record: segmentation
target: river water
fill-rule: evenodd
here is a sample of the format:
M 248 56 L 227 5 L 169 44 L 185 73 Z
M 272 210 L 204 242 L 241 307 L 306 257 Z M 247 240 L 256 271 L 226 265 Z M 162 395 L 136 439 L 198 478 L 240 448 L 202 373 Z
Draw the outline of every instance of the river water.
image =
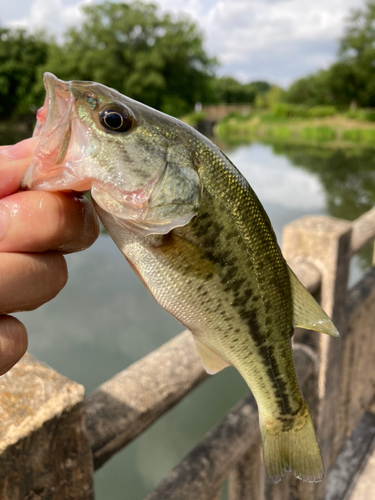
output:
M 84 385 L 87 393 L 132 363 L 156 348 L 184 329 L 177 322 L 158 306 L 137 278 L 109 237 L 103 234 L 90 249 L 78 254 L 67 256 L 69 271 L 69 283 L 57 298 L 36 311 L 17 315 L 25 324 L 29 332 L 29 351 L 40 360 L 45 362 L 64 375 Z M 327 214 L 349 219 L 356 218 L 374 205 L 375 183 L 373 152 L 369 150 L 347 152 L 336 150 L 276 148 L 268 145 L 252 144 L 225 150 L 228 156 L 246 177 L 265 206 L 280 242 L 283 225 L 296 218 L 309 214 Z M 209 379 L 95 474 L 96 500 L 143 499 L 204 435 L 248 390 L 244 382 L 232 367 Z M 351 277 L 353 283 L 368 265 L 369 251 L 365 252 L 353 262 Z

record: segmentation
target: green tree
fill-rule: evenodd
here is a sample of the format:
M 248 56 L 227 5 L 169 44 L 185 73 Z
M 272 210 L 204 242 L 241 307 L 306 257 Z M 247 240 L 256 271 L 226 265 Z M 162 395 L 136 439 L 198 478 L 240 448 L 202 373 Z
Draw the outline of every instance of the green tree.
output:
M 254 81 L 250 83 L 252 86 L 258 94 L 260 93 L 264 93 L 270 90 L 271 88 L 271 84 L 265 81 Z
M 375 107 L 375 0 L 367 0 L 363 9 L 355 9 L 349 16 L 343 38 L 341 40 L 338 55 L 338 60 L 327 69 L 298 80 L 291 85 L 285 96 L 286 101 L 298 104 L 317 105 L 332 105 L 346 107 L 354 103 L 362 107 Z
M 314 106 L 320 104 L 327 104 L 327 99 L 329 102 L 329 97 L 327 94 L 326 71 L 321 71 L 315 74 L 309 75 L 296 81 L 291 84 L 284 97 L 286 102 L 297 104 L 303 104 L 309 106 Z
M 222 76 L 224 77 L 216 78 L 213 82 L 213 90 L 214 98 L 211 100 L 221 103 L 253 103 L 255 99 L 256 95 L 256 91 L 251 83 L 247 84 L 242 84 L 234 78 L 229 76 Z
M 212 82 L 212 93 L 211 102 L 225 103 L 229 104 L 240 103 L 245 103 L 254 104 L 258 96 L 266 93 L 271 89 L 271 85 L 267 82 L 261 81 L 251 82 L 243 84 L 234 78 L 229 76 L 222 76 L 224 77 L 214 78 Z
M 261 108 L 269 109 L 273 108 L 276 104 L 284 99 L 285 90 L 276 85 L 271 85 L 268 90 L 264 92 L 258 93 L 255 102 L 255 106 L 258 108 L 263 109 Z
M 128 96 L 171 114 L 180 115 L 192 108 L 197 101 L 207 101 L 210 89 L 210 82 L 217 60 L 208 57 L 203 47 L 203 38 L 195 23 L 186 17 L 173 18 L 168 14 L 160 14 L 156 5 L 137 2 L 127 4 L 106 2 L 99 5 L 89 5 L 84 7 L 84 23 L 78 28 L 72 28 L 66 32 L 63 45 L 51 45 L 48 61 L 43 70 L 51 71 L 64 80 L 77 79 L 97 81 L 114 88 Z
M 17 29 L 0 28 L 0 119 L 8 119 L 14 112 L 23 113 L 29 113 L 34 101 L 31 90 L 37 79 L 37 75 L 36 68 L 46 61 L 47 51 L 48 44 L 41 35 L 30 35 L 25 30 Z
M 359 9 L 353 10 L 349 18 L 345 32 L 340 44 L 339 59 L 342 65 L 346 65 L 346 74 L 345 82 L 350 83 L 357 102 L 360 106 L 364 107 L 368 106 L 375 107 L 375 63 L 375 0 L 367 0 L 363 9 Z
M 323 70 L 296 81 L 290 86 L 285 95 L 285 101 L 297 104 L 304 104 L 308 106 L 327 105 L 333 105 L 341 107 L 347 107 L 354 102 L 367 106 L 360 98 L 361 90 L 363 86 L 357 67 L 344 61 L 338 61 L 331 65 L 327 70 Z

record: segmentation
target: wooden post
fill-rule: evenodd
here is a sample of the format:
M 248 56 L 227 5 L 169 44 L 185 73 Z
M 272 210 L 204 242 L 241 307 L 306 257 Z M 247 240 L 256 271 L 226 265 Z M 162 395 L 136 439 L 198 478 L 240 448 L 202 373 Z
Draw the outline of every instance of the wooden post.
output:
M 209 500 L 221 500 L 222 496 L 221 491 L 221 487 L 216 493 L 216 494 L 212 496 Z
M 84 387 L 67 379 L 47 366 L 26 355 L 16 366 L 0 379 L 0 498 L 6 500 L 32 499 L 37 500 L 94 500 L 92 455 L 88 443 L 84 421 L 84 409 L 83 405 Z
M 264 467 L 262 463 L 261 453 L 260 436 L 230 472 L 228 478 L 228 495 L 230 500 L 258 500 L 263 497 L 264 477 Z
M 283 251 L 285 258 L 289 261 L 304 259 L 311 263 L 320 271 L 322 278 L 320 298 L 322 307 L 333 320 L 342 335 L 346 328 L 346 306 L 347 286 L 351 253 L 351 232 L 352 226 L 350 222 L 323 216 L 311 216 L 299 219 L 285 226 L 283 234 Z M 325 466 L 326 473 L 333 462 L 337 452 L 337 444 L 340 437 L 337 431 L 343 426 L 340 422 L 341 414 L 339 409 L 340 395 L 340 379 L 342 368 L 342 341 L 319 333 L 311 333 L 312 339 L 311 345 L 316 354 L 318 362 L 318 377 L 316 390 L 317 408 L 310 408 L 315 416 L 316 428 Z M 325 481 L 312 486 L 290 480 L 294 498 L 313 498 L 317 500 L 323 499 L 325 495 Z M 276 496 L 270 496 L 266 498 L 276 498 Z M 283 498 L 289 498 L 288 494 Z
M 348 326 L 347 333 L 343 338 L 344 353 L 343 358 L 343 370 L 341 380 L 341 402 L 340 407 L 342 415 L 340 433 L 342 446 L 351 434 L 361 418 L 363 413 L 367 411 L 374 398 L 375 376 L 375 347 L 374 336 L 375 314 L 375 269 L 373 269 L 349 292 L 347 305 L 348 319 Z

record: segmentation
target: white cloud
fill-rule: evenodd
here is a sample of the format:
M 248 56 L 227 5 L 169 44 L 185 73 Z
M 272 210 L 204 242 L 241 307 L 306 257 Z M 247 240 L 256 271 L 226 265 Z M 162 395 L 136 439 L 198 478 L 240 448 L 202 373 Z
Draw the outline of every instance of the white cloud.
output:
M 262 76 L 262 71 L 256 76 L 252 67 L 252 60 L 267 59 L 272 65 L 272 57 L 277 66 L 282 59 L 287 73 L 291 70 L 289 62 L 299 53 L 309 61 L 301 60 L 301 74 L 296 67 L 289 79 L 305 74 L 307 61 L 310 72 L 331 63 L 337 49 L 336 41 L 343 33 L 344 20 L 347 16 L 350 8 L 362 6 L 362 1 L 354 0 L 314 0 L 284 0 L 270 3 L 263 0 L 220 0 L 207 14 L 204 25 L 207 33 L 207 45 L 210 51 L 218 55 L 225 67 L 229 67 L 242 79 Z M 316 53 L 313 44 L 320 45 L 324 40 L 330 52 L 325 54 Z M 280 66 L 275 74 L 275 80 L 288 79 L 287 75 Z M 303 53 L 299 49 L 305 47 L 309 50 Z M 269 77 L 269 71 L 263 75 Z
M 25 28 L 34 30 L 45 29 L 54 35 L 59 36 L 65 31 L 68 26 L 77 25 L 82 21 L 83 17 L 81 9 L 82 5 L 93 3 L 91 0 L 77 1 L 72 4 L 67 5 L 66 1 L 62 0 L 34 0 L 31 4 L 29 12 L 24 13 L 23 17 L 16 17 L 10 20 L 8 24 L 12 26 Z
M 271 203 L 278 205 L 284 210 L 289 209 L 303 209 L 312 213 L 321 211 L 326 205 L 324 191 L 318 176 L 310 173 L 292 165 L 286 157 L 275 156 L 269 146 L 256 145 L 238 147 L 234 152 L 229 153 L 229 157 L 245 177 L 264 204 Z

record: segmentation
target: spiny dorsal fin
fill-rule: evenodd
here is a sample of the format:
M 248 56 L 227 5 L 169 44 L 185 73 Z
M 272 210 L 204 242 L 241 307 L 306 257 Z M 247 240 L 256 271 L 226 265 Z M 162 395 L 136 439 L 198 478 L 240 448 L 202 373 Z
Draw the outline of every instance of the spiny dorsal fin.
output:
M 305 328 L 323 333 L 325 333 L 334 337 L 339 337 L 339 333 L 329 317 L 301 283 L 290 268 L 288 267 L 290 279 L 293 302 L 293 325 L 296 327 Z
M 196 337 L 198 336 L 193 335 L 197 348 L 200 357 L 203 365 L 207 373 L 211 375 L 216 373 L 231 365 L 220 357 L 202 342 Z

